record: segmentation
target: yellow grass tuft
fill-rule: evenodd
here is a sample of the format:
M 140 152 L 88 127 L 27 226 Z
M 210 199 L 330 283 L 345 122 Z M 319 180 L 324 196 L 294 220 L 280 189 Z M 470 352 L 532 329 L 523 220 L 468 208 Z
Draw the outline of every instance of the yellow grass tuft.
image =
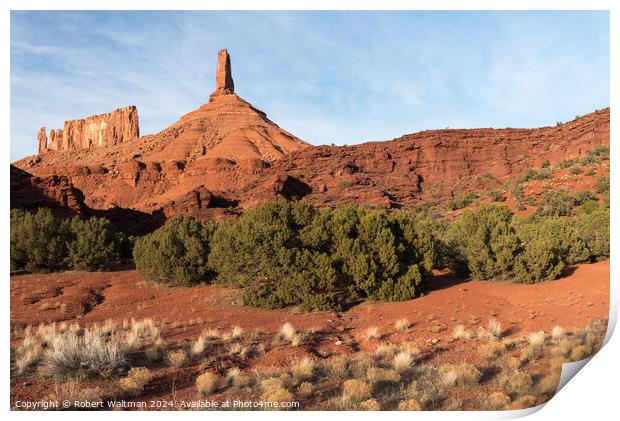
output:
M 365 401 L 359 403 L 359 409 L 363 411 L 378 411 L 382 408 L 381 407 L 378 401 L 374 399 L 369 399 Z
M 414 399 L 409 399 L 399 403 L 398 408 L 401 411 L 421 411 L 422 407 L 419 401 Z
M 367 371 L 367 378 L 370 383 L 389 382 L 399 382 L 401 378 L 400 374 L 397 371 L 378 367 L 370 367 Z
M 313 374 L 314 367 L 314 363 L 309 357 L 305 357 L 300 360 L 294 360 L 291 365 L 291 373 L 293 377 L 299 380 L 307 380 L 312 378 Z
M 187 355 L 185 351 L 181 349 L 177 350 L 168 352 L 167 356 L 167 360 L 170 366 L 176 369 L 178 369 L 185 365 L 187 361 Z
M 402 372 L 410 368 L 413 362 L 413 356 L 409 353 L 405 351 L 402 351 L 395 355 L 393 362 L 393 366 L 396 371 Z
M 343 384 L 343 393 L 342 395 L 343 401 L 348 402 L 350 401 L 355 402 L 360 402 L 367 399 L 371 397 L 370 393 L 370 389 L 369 385 L 365 382 L 355 379 L 348 379 Z
M 448 387 L 454 386 L 467 387 L 472 387 L 478 384 L 482 375 L 480 371 L 476 367 L 469 363 L 464 362 L 459 364 L 445 364 L 439 367 L 439 374 L 444 385 Z
M 205 397 L 206 396 L 210 396 L 216 389 L 219 381 L 219 377 L 215 374 L 207 371 L 197 377 L 196 382 L 196 387 L 201 396 Z
M 129 396 L 139 396 L 142 392 L 152 377 L 152 373 L 149 369 L 142 367 L 130 369 L 127 376 L 119 381 L 122 390 Z
M 372 326 L 367 329 L 365 335 L 366 340 L 369 340 L 376 339 L 380 338 L 379 331 L 377 327 L 376 326 Z
M 407 330 L 411 327 L 411 324 L 407 318 L 402 318 L 404 319 L 397 320 L 395 323 L 395 328 L 398 330 L 406 331 Z

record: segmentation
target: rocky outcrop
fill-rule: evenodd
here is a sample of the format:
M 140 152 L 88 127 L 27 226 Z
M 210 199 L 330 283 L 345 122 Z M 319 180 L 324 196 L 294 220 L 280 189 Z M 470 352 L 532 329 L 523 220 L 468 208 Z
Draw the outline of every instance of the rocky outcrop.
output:
M 37 177 L 12 165 L 10 167 L 10 196 L 11 208 L 18 208 L 28 210 L 35 210 L 42 207 L 49 208 L 55 213 L 61 216 L 66 216 L 83 215 L 86 209 L 82 192 L 75 188 L 65 175 L 55 175 L 43 177 Z
M 231 61 L 227 49 L 218 51 L 218 60 L 216 70 L 216 90 L 211 94 L 211 98 L 219 95 L 234 94 L 234 84 L 232 76 Z
M 47 139 L 44 127 L 39 132 L 39 155 L 48 150 L 89 150 L 95 148 L 106 147 L 133 140 L 139 137 L 138 113 L 136 106 L 120 108 L 109 113 L 92 116 L 82 119 L 65 121 L 63 129 L 50 130 L 50 142 L 45 141 L 46 146 L 42 147 L 42 138 Z
M 39 131 L 37 136 L 38 144 L 38 153 L 39 155 L 43 153 L 47 148 L 47 138 L 46 131 L 45 127 L 41 127 Z

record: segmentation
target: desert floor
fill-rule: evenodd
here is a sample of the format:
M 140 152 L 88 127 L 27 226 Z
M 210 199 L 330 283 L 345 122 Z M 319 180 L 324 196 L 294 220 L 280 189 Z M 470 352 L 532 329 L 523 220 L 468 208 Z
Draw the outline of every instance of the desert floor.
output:
M 120 270 L 98 273 L 76 272 L 42 275 L 17 275 L 11 277 L 11 341 L 14 346 L 20 342 L 22 331 L 27 326 L 55 322 L 77 322 L 82 326 L 113 320 L 120 324 L 125 320 L 151 318 L 161 327 L 162 336 L 170 348 L 186 346 L 208 328 L 225 331 L 239 325 L 248 334 L 259 331 L 264 335 L 276 333 L 284 322 L 290 322 L 297 330 L 312 330 L 312 340 L 305 345 L 297 347 L 276 347 L 251 360 L 225 362 L 247 371 L 287 365 L 293 357 L 321 358 L 327 355 L 355 353 L 359 351 L 374 351 L 380 343 L 414 342 L 423 347 L 442 346 L 442 352 L 430 353 L 429 362 L 436 363 L 458 360 L 475 362 L 481 358 L 473 348 L 463 342 L 451 340 L 454 327 L 461 323 L 474 332 L 494 318 L 502 322 L 503 338 L 517 337 L 540 330 L 548 331 L 557 324 L 568 330 L 582 328 L 591 321 L 608 318 L 609 296 L 609 260 L 593 264 L 572 266 L 564 278 L 532 285 L 458 279 L 450 274 L 438 272 L 427 295 L 411 301 L 394 303 L 363 302 L 342 312 L 298 313 L 293 310 L 266 310 L 243 307 L 239 291 L 208 285 L 204 286 L 167 288 L 146 283 L 136 270 Z M 11 378 L 11 400 L 42 398 L 52 386 L 32 373 Z M 139 399 L 170 398 L 169 369 L 163 362 L 146 391 Z M 184 367 L 178 374 L 176 398 L 190 398 L 195 395 L 196 367 Z M 408 329 L 396 329 L 395 322 L 406 318 L 410 325 Z M 378 338 L 366 339 L 366 333 L 370 327 L 377 327 Z

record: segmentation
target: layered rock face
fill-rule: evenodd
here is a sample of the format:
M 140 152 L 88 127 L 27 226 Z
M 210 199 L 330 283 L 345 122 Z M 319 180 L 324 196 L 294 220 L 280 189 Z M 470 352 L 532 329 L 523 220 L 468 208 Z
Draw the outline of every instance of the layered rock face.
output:
M 338 203 L 370 204 L 386 208 L 408 207 L 427 199 L 444 200 L 471 191 L 482 191 L 500 186 L 504 182 L 514 179 L 527 169 L 540 168 L 545 161 L 552 163 L 583 156 L 594 147 L 601 145 L 610 146 L 610 110 L 608 108 L 581 117 L 559 126 L 530 129 L 458 129 L 432 130 L 406 135 L 390 141 L 374 142 L 344 147 L 321 146 L 295 152 L 280 159 L 257 181 L 243 192 L 244 197 L 240 203 L 244 208 L 273 199 L 273 174 L 288 174 L 308 184 L 312 194 L 305 196 L 304 200 L 319 206 L 331 206 Z
M 39 155 L 49 150 L 87 150 L 95 148 L 106 147 L 133 140 L 139 137 L 139 127 L 137 107 L 133 106 L 129 107 L 120 108 L 109 113 L 91 116 L 82 119 L 65 121 L 63 129 L 51 129 L 49 144 L 45 132 L 45 128 L 41 128 L 38 135 L 39 143 Z

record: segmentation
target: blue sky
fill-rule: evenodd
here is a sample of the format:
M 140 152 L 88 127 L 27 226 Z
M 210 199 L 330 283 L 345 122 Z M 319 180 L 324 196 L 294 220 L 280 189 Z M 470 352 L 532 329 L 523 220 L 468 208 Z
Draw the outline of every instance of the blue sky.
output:
M 227 47 L 231 55 L 236 92 L 264 112 L 277 124 L 312 144 L 351 144 L 371 140 L 385 140 L 424 129 L 488 127 L 532 127 L 552 125 L 609 105 L 609 13 L 580 11 L 491 12 L 437 11 L 380 12 L 11 12 L 11 161 L 35 153 L 38 127 L 60 128 L 65 120 L 106 112 L 125 105 L 138 105 L 141 134 L 156 133 L 207 101 L 215 85 L 216 50 Z

